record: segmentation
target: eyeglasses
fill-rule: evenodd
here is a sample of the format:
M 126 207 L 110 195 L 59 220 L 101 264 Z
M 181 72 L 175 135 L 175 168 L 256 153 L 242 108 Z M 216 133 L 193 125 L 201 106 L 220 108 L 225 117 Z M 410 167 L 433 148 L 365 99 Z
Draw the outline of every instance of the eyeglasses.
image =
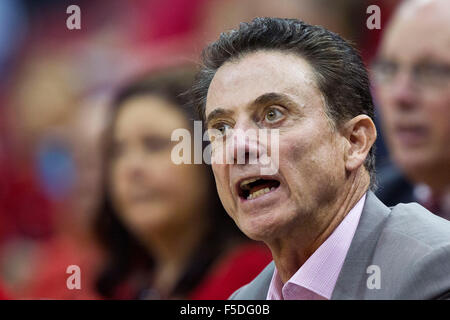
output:
M 442 87 L 448 85 L 450 78 L 450 64 L 435 62 L 425 62 L 414 65 L 410 67 L 403 66 L 395 62 L 381 59 L 375 62 L 372 66 L 373 74 L 376 82 L 381 85 L 386 85 L 391 83 L 402 69 L 410 73 L 415 84 L 424 87 Z

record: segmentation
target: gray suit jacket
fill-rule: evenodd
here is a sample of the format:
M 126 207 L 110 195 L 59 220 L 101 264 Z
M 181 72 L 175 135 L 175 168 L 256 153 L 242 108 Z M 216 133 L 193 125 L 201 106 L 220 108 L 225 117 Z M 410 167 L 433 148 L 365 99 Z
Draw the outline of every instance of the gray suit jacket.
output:
M 359 223 L 342 268 L 332 295 L 331 299 L 450 299 L 450 222 L 431 213 L 421 206 L 415 203 L 407 204 L 399 204 L 391 208 L 387 207 L 369 190 Z M 253 281 L 234 292 L 230 299 L 255 300 L 262 300 L 266 299 L 274 268 L 273 260 Z M 380 288 L 375 288 L 367 283 L 372 283 L 374 274 L 368 267 L 373 265 L 379 267 Z

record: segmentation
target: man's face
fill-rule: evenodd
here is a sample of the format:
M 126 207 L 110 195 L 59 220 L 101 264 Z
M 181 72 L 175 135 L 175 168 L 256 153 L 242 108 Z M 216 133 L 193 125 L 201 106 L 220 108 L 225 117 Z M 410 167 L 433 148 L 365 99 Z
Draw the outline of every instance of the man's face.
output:
M 446 5 L 446 14 L 425 9 L 413 16 L 402 16 L 395 20 L 387 32 L 383 41 L 379 56 L 381 63 L 380 74 L 388 74 L 387 80 L 382 77 L 376 82 L 376 91 L 382 118 L 382 123 L 387 142 L 394 161 L 405 173 L 409 178 L 415 181 L 428 182 L 430 173 L 448 170 L 450 162 L 450 22 L 448 15 L 450 11 L 450 5 Z
M 237 152 L 242 148 L 248 151 L 259 147 L 270 155 L 274 144 L 267 144 L 262 140 L 241 142 L 235 139 L 237 130 L 279 129 L 279 155 L 278 172 L 270 176 L 261 176 L 261 164 L 212 164 L 219 195 L 226 210 L 245 234 L 251 238 L 259 240 L 269 240 L 290 232 L 294 225 L 313 226 L 322 225 L 327 217 L 321 215 L 321 208 L 332 202 L 339 187 L 345 179 L 345 169 L 342 142 L 342 137 L 333 127 L 325 112 L 324 100 L 315 83 L 312 68 L 304 59 L 296 55 L 275 51 L 260 51 L 246 55 L 237 61 L 225 63 L 216 73 L 211 83 L 208 93 L 205 113 L 208 129 L 214 128 L 224 132 L 230 129 L 220 146 L 216 145 L 213 149 L 223 148 L 224 154 Z M 234 146 L 230 147 L 230 140 L 235 140 Z M 255 192 L 262 189 L 270 192 Z

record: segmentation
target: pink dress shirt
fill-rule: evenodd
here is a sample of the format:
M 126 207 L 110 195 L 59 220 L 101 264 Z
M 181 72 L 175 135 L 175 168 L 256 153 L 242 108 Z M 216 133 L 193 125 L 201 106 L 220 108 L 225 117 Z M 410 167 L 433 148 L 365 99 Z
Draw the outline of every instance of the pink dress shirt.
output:
M 358 225 L 365 201 L 366 195 L 366 193 L 350 211 L 334 231 L 327 239 L 308 259 L 288 281 L 287 283 L 283 285 L 276 267 L 270 284 L 267 296 L 267 300 L 327 300 L 331 298 L 335 285 L 354 235 L 356 229 Z

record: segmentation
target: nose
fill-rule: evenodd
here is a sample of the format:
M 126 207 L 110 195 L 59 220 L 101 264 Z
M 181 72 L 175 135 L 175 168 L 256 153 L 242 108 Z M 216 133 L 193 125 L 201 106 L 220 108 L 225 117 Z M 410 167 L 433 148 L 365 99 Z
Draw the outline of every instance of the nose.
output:
M 259 141 L 258 130 L 256 127 L 245 125 L 236 125 L 232 130 L 230 137 L 227 141 L 226 148 L 226 156 L 227 164 L 237 164 L 241 165 L 248 164 L 257 164 L 260 156 L 260 151 L 259 153 L 261 147 Z
M 392 83 L 391 92 L 392 98 L 395 106 L 400 109 L 404 111 L 414 109 L 417 104 L 418 89 L 415 85 L 414 80 L 412 76 L 409 72 L 404 71 L 399 73 Z
M 129 154 L 125 162 L 124 167 L 125 178 L 131 181 L 140 181 L 144 179 L 145 174 L 148 174 L 148 170 L 145 169 L 145 163 L 146 165 L 145 156 L 142 152 L 134 152 Z

